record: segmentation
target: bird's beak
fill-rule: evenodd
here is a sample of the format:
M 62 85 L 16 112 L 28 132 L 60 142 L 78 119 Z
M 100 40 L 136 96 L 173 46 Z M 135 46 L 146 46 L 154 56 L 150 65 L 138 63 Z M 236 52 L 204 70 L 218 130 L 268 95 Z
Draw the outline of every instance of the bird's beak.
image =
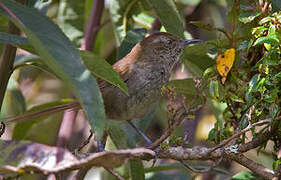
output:
M 200 42 L 202 42 L 202 40 L 198 39 L 195 39 L 191 40 L 182 40 L 181 44 L 182 46 L 182 47 L 192 44 Z

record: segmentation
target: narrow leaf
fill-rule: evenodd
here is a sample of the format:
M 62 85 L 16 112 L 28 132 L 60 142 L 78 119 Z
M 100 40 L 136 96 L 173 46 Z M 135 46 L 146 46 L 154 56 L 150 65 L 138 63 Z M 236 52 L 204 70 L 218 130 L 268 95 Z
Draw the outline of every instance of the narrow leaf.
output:
M 155 11 L 161 22 L 167 31 L 171 33 L 180 37 L 185 37 L 183 36 L 184 32 L 184 27 L 183 22 L 175 5 L 173 1 L 171 0 L 160 0 L 162 1 L 156 0 L 150 0 L 148 1 L 152 4 L 153 8 Z
M 123 81 L 119 74 L 115 71 L 114 71 L 112 67 L 107 61 L 92 53 L 87 51 L 80 51 L 80 54 L 83 60 L 86 67 L 96 76 L 105 80 L 114 85 L 118 87 L 122 90 L 128 95 L 128 89 L 126 85 Z
M 7 0 L 2 0 L 1 3 L 7 7 L 14 15 L 17 19 L 12 18 L 3 8 L 0 8 L 0 13 L 11 20 L 23 31 L 34 48 L 44 61 L 44 63 L 58 75 L 69 87 L 80 102 L 91 125 L 99 138 L 102 136 L 105 124 L 105 114 L 102 97 L 96 81 L 88 70 L 86 69 L 78 52 L 67 38 L 58 27 L 57 25 L 53 23 L 50 19 L 43 15 L 35 9 L 26 7 L 13 1 Z

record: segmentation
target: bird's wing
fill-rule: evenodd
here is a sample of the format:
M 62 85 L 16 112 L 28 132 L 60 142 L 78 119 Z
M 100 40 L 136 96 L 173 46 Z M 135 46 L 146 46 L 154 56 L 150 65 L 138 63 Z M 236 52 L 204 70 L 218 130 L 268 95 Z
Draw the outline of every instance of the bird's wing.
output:
M 113 65 L 113 69 L 118 73 L 124 82 L 126 82 L 128 79 L 130 75 L 130 66 L 128 62 L 124 59 L 122 59 L 120 60 Z M 98 83 L 101 91 L 104 91 L 102 90 L 107 88 L 106 87 L 112 86 L 112 85 L 104 80 L 100 79 L 98 79 Z

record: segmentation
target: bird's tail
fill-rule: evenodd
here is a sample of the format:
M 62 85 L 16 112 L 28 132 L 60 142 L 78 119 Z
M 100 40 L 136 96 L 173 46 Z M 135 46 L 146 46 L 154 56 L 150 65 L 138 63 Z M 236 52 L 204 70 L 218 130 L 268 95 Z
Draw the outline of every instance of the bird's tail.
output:
M 0 118 L 0 121 L 8 124 L 16 122 L 20 122 L 33 118 L 41 117 L 41 116 L 53 114 L 53 113 L 62 111 L 70 109 L 79 109 L 81 108 L 79 103 L 78 101 L 74 101 L 69 103 L 58 105 L 48 108 L 45 109 L 32 112 L 25 113 L 17 116 L 8 117 Z

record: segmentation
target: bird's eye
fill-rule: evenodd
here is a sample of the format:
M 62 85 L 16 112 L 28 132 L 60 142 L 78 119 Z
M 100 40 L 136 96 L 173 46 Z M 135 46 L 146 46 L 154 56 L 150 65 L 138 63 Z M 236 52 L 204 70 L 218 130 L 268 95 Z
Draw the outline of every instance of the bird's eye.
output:
M 167 40 L 167 44 L 171 45 L 172 44 L 172 40 Z

